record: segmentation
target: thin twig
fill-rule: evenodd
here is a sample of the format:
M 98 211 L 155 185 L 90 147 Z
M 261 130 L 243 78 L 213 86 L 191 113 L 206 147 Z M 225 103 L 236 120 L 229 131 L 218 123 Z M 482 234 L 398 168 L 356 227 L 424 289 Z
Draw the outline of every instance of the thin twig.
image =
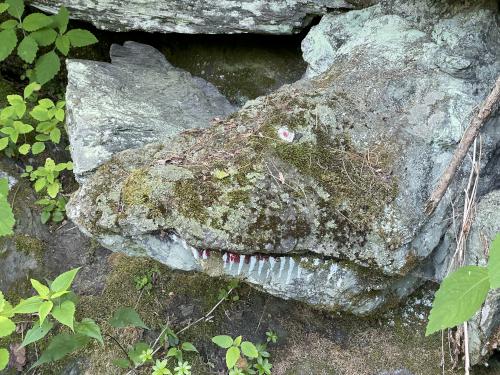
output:
M 113 336 L 109 334 L 105 333 L 105 337 L 106 336 L 112 339 L 119 347 L 124 353 L 127 359 L 129 359 L 129 356 L 127 352 L 118 340 Z
M 426 205 L 426 213 L 429 215 L 433 213 L 444 195 L 473 142 L 476 138 L 481 128 L 488 119 L 496 106 L 500 100 L 500 75 L 496 81 L 495 86 L 484 102 L 483 102 L 479 111 L 476 116 L 474 116 L 469 126 L 466 130 L 448 166 L 442 175 L 435 189 L 432 193 Z

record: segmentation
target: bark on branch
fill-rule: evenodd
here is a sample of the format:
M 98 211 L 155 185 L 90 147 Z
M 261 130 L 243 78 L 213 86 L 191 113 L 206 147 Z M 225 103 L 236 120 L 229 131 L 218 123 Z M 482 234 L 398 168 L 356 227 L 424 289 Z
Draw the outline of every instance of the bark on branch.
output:
M 500 100 L 500 75 L 496 81 L 495 86 L 491 92 L 482 104 L 480 110 L 473 118 L 470 124 L 466 130 L 448 166 L 442 175 L 436 187 L 432 193 L 426 205 L 426 213 L 429 215 L 433 213 L 444 195 L 474 140 L 477 136 L 481 128 L 491 115 Z

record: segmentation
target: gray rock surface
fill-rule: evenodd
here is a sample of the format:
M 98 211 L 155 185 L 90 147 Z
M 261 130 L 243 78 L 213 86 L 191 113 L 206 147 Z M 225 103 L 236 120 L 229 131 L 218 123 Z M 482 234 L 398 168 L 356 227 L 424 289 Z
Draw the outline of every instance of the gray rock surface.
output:
M 315 16 L 324 14 L 329 10 L 351 8 L 357 3 L 367 3 L 366 1 L 324 0 L 226 0 L 222 1 L 212 0 L 193 1 L 181 0 L 172 1 L 156 0 L 145 1 L 141 0 L 93 0 L 36 0 L 30 3 L 44 11 L 55 12 L 61 5 L 65 5 L 70 11 L 73 18 L 93 22 L 98 28 L 116 31 L 139 30 L 168 33 L 172 32 L 189 34 L 200 33 L 207 34 L 250 33 L 289 34 L 300 31 L 309 24 Z
M 86 181 L 68 204 L 68 214 L 81 229 L 112 250 L 134 255 L 148 255 L 174 268 L 203 271 L 211 275 L 230 275 L 239 277 L 277 296 L 304 301 L 315 305 L 364 315 L 406 296 L 423 281 L 414 276 L 421 262 L 431 257 L 449 226 L 449 203 L 461 193 L 468 172 L 465 164 L 433 216 L 425 215 L 425 203 L 452 154 L 475 107 L 485 98 L 500 71 L 498 13 L 497 3 L 490 1 L 451 5 L 423 0 L 407 1 L 388 1 L 364 10 L 325 16 L 303 44 L 310 67 L 309 78 L 247 103 L 241 111 L 207 129 L 181 133 L 156 144 L 116 154 Z M 500 140 L 496 115 L 483 131 L 483 159 L 488 163 Z M 335 51 L 323 59 L 321 50 L 327 43 Z
M 469 347 L 471 363 L 476 364 L 483 362 L 488 359 L 493 350 L 498 348 L 500 344 L 500 290 L 491 290 L 488 295 L 485 303 L 481 309 L 469 323 Z M 495 190 L 482 198 L 477 207 L 477 213 L 469 236 L 466 257 L 467 255 L 466 263 L 475 265 L 486 266 L 487 262 L 487 256 L 490 245 L 493 240 L 500 232 L 500 190 Z
M 113 154 L 126 149 L 139 147 L 183 130 L 208 126 L 211 120 L 216 117 L 224 117 L 236 109 L 218 91 L 213 85 L 172 66 L 159 51 L 149 46 L 133 42 L 126 42 L 124 46 L 113 45 L 110 52 L 112 63 L 77 60 L 67 60 L 68 84 L 66 94 L 68 109 L 67 123 L 75 174 L 78 180 L 110 158 Z

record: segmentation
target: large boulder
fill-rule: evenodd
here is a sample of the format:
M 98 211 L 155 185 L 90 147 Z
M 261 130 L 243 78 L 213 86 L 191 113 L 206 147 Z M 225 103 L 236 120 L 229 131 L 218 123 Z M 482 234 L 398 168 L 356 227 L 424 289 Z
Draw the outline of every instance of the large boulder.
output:
M 65 5 L 74 18 L 91 22 L 101 29 L 117 31 L 140 30 L 151 32 L 196 34 L 258 33 L 275 34 L 292 34 L 300 31 L 309 25 L 316 16 L 324 14 L 329 10 L 342 9 L 350 9 L 357 5 L 367 4 L 374 1 L 358 0 L 278 0 L 273 1 L 261 0 L 228 0 L 224 1 L 210 0 L 197 1 L 177 0 L 146 0 L 99 0 L 95 1 L 69 0 L 34 0 L 31 4 L 46 12 L 56 12 L 61 5 Z
M 110 50 L 111 63 L 80 60 L 67 60 L 68 82 L 66 93 L 68 112 L 68 130 L 75 175 L 79 181 L 116 153 L 123 150 L 139 147 L 187 129 L 205 127 L 216 117 L 224 117 L 236 110 L 219 91 L 210 83 L 172 66 L 159 51 L 152 47 L 134 42 L 127 42 L 122 46 L 114 44 Z
M 310 63 L 310 77 L 246 104 L 242 110 L 208 128 L 183 133 L 145 147 L 116 154 L 87 179 L 68 205 L 68 214 L 80 228 L 110 249 L 133 255 L 148 255 L 174 268 L 239 277 L 275 295 L 299 300 L 319 306 L 364 315 L 406 296 L 421 284 L 419 263 L 431 257 L 449 226 L 449 202 L 461 192 L 467 175 L 467 164 L 457 175 L 446 197 L 431 217 L 425 214 L 425 203 L 446 166 L 475 107 L 485 98 L 500 71 L 498 13 L 496 1 L 448 4 L 417 0 L 411 2 L 391 0 L 364 10 L 325 16 L 303 44 Z M 482 132 L 484 161 L 490 160 L 500 140 L 497 115 L 493 117 Z M 323 48 L 334 51 L 325 55 Z

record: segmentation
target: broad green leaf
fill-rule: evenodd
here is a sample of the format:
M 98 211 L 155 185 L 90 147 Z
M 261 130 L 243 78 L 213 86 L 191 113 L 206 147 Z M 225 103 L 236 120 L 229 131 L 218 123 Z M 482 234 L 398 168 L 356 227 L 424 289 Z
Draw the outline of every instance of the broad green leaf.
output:
M 103 339 L 101 333 L 100 327 L 96 324 L 94 320 L 88 318 L 84 318 L 81 322 L 75 322 L 75 332 L 95 339 L 101 343 L 102 344 L 104 344 Z
M 69 39 L 72 46 L 75 47 L 84 47 L 93 44 L 97 43 L 98 41 L 96 38 L 90 31 L 82 29 L 74 29 L 67 32 L 66 35 Z
M 34 296 L 25 300 L 21 300 L 19 304 L 15 306 L 13 311 L 17 314 L 22 313 L 37 313 L 43 301 L 40 297 L 36 296 Z
M 13 229 L 15 224 L 15 219 L 10 205 L 7 200 L 8 199 L 2 198 L 4 199 L 0 199 L 0 237 L 14 234 L 13 233 Z
M 29 133 L 35 129 L 31 126 L 31 125 L 23 123 L 24 122 L 18 121 L 14 121 L 14 127 L 19 134 L 25 134 Z
M 52 24 L 52 18 L 42 13 L 32 13 L 25 17 L 23 21 L 23 29 L 29 32 L 31 32 L 36 31 Z
M 120 308 L 114 313 L 113 317 L 109 320 L 109 324 L 115 328 L 136 327 L 147 329 L 148 328 L 134 309 L 130 308 Z
M 436 293 L 432 309 L 429 316 L 429 320 L 426 331 L 426 336 L 443 329 L 455 327 L 471 318 L 479 309 L 483 303 L 486 297 L 490 287 L 489 282 L 488 272 L 486 268 L 477 266 L 465 266 L 452 273 L 444 279 L 439 289 Z
M 48 315 L 51 311 L 54 305 L 52 301 L 45 301 L 40 305 L 38 313 L 40 320 L 40 325 L 42 325 Z
M 31 145 L 29 144 L 23 144 L 18 148 L 18 152 L 22 155 L 27 155 L 29 152 L 31 148 Z
M 0 29 L 4 29 L 5 30 L 9 29 L 13 29 L 18 25 L 18 21 L 14 20 L 10 19 L 12 20 L 9 20 L 5 21 L 0 24 Z
M 235 338 L 233 342 L 233 345 L 236 346 L 240 346 L 242 340 L 242 336 L 239 336 Z
M 30 279 L 30 281 L 34 289 L 36 290 L 40 297 L 45 298 L 47 298 L 50 292 L 49 288 L 38 281 L 34 279 Z
M 149 345 L 147 343 L 141 342 L 137 342 L 132 349 L 128 351 L 129 358 L 133 361 L 135 366 L 142 364 L 143 362 L 141 358 L 141 354 L 149 349 L 151 349 Z
M 130 367 L 131 366 L 131 362 L 127 359 L 120 358 L 122 359 L 117 359 L 112 362 L 114 365 L 123 369 L 126 369 Z
M 232 369 L 236 364 L 240 357 L 240 352 L 239 348 L 233 346 L 228 349 L 226 353 L 226 362 L 228 369 Z
M 47 180 L 44 178 L 40 178 L 36 180 L 34 184 L 34 188 L 36 192 L 40 192 L 46 185 L 47 184 Z
M 24 347 L 45 337 L 49 331 L 53 328 L 54 324 L 47 319 L 46 319 L 42 325 L 40 325 L 35 323 L 33 327 L 29 330 L 28 330 L 24 339 L 21 345 L 23 347 Z
M 52 198 L 56 198 L 60 190 L 60 186 L 59 182 L 52 182 L 54 183 L 50 183 L 47 187 L 47 191 L 48 195 Z
M 45 224 L 49 221 L 51 216 L 51 212 L 47 211 L 43 211 L 41 214 L 41 221 L 44 225 Z
M 0 3 L 0 14 L 4 12 L 9 8 L 9 4 L 5 3 Z
M 51 45 L 55 41 L 57 36 L 57 32 L 50 28 L 46 29 L 44 29 L 36 31 L 30 34 L 31 37 L 37 42 L 39 46 L 43 47 Z
M 47 109 L 55 107 L 55 105 L 53 101 L 52 100 L 47 98 L 42 98 L 44 99 L 39 100 L 39 106 L 40 106 L 45 109 Z
M 42 142 L 35 142 L 32 146 L 32 151 L 33 155 L 36 155 L 42 153 L 45 149 L 45 144 Z
M 0 317 L 0 337 L 4 337 L 8 336 L 13 332 L 15 331 L 16 327 L 16 326 L 13 321 L 8 318 L 1 316 Z
M 489 277 L 490 281 L 490 288 L 500 288 L 500 232 L 493 241 L 490 247 L 489 253 L 488 270 Z
M 69 20 L 69 13 L 66 7 L 62 6 L 61 6 L 57 14 L 53 16 L 56 25 L 59 30 L 60 34 L 64 34 L 66 32 Z
M 5 149 L 8 146 L 9 142 L 9 138 L 7 137 L 3 137 L 5 138 L 0 138 L 0 151 Z
M 2 61 L 6 59 L 12 52 L 16 46 L 18 41 L 17 38 L 15 30 L 9 29 L 0 32 L 0 61 Z
M 69 327 L 73 330 L 74 318 L 75 310 L 75 304 L 71 301 L 68 300 L 59 305 L 54 306 L 52 311 L 52 315 L 56 320 L 65 325 Z
M 38 91 L 41 89 L 41 85 L 36 82 L 33 82 L 25 87 L 24 92 L 24 99 L 26 99 L 30 97 L 33 93 L 34 91 Z
M 53 292 L 59 292 L 69 290 L 74 279 L 76 275 L 80 269 L 80 267 L 79 267 L 66 272 L 60 275 L 52 282 L 50 286 L 50 290 Z
M 49 116 L 47 109 L 40 106 L 37 106 L 33 108 L 34 109 L 30 112 L 30 116 L 39 121 L 46 121 L 50 119 Z
M 19 57 L 29 64 L 33 63 L 38 51 L 38 45 L 34 38 L 28 35 L 28 36 L 24 37 L 20 44 L 19 45 L 17 50 Z
M 194 345 L 192 343 L 188 342 L 184 342 L 181 347 L 183 351 L 185 351 L 198 352 L 198 351 Z
M 220 335 L 212 338 L 212 342 L 213 342 L 220 347 L 226 349 L 232 346 L 233 344 L 233 340 L 230 336 L 224 335 Z
M 8 5 L 9 3 L 8 13 L 12 16 L 18 19 L 20 19 L 22 16 L 24 12 L 25 8 L 24 4 L 24 0 L 7 0 L 5 1 Z
M 65 113 L 64 109 L 62 109 L 58 108 L 55 112 L 55 118 L 59 121 L 64 121 L 65 117 Z
M 8 349 L 0 348 L 0 371 L 6 368 L 9 362 L 9 358 L 10 358 Z
M 80 334 L 59 334 L 53 338 L 46 350 L 42 354 L 39 359 L 35 362 L 31 368 L 34 368 L 43 364 L 56 361 L 75 351 L 80 349 L 86 346 L 90 342 L 91 338 Z
M 56 40 L 56 46 L 59 51 L 65 56 L 69 53 L 70 47 L 70 40 L 68 36 L 64 35 L 62 36 L 58 36 Z
M 241 343 L 241 349 L 244 355 L 248 357 L 249 358 L 257 358 L 258 356 L 258 351 L 254 344 L 248 341 L 245 341 Z
M 16 314 L 14 314 L 12 305 L 7 301 L 5 301 L 4 306 L 2 311 L 0 311 L 0 316 L 3 316 L 7 318 L 11 318 Z
M 36 62 L 34 71 L 35 75 L 35 81 L 43 85 L 52 79 L 56 76 L 60 69 L 60 61 L 58 55 L 53 51 L 51 51 L 39 57 Z

